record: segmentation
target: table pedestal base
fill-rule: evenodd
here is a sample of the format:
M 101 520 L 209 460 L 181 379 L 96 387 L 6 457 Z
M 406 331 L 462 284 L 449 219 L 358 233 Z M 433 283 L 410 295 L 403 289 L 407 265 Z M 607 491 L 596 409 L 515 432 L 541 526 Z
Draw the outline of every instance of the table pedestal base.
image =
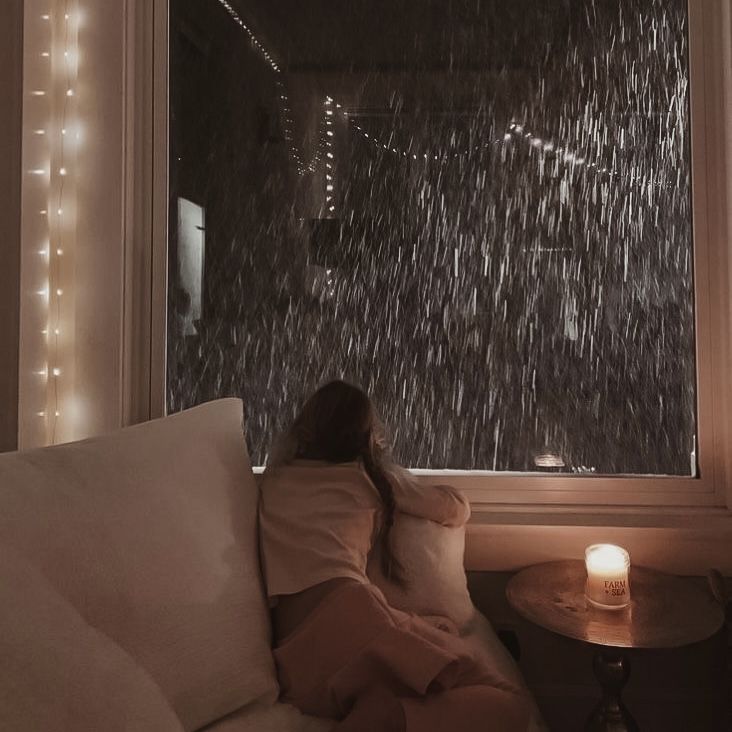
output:
M 627 656 L 604 649 L 596 652 L 593 662 L 594 673 L 602 688 L 603 694 L 602 699 L 590 716 L 585 727 L 586 732 L 639 732 L 639 727 L 621 700 L 621 692 L 630 675 L 630 666 Z

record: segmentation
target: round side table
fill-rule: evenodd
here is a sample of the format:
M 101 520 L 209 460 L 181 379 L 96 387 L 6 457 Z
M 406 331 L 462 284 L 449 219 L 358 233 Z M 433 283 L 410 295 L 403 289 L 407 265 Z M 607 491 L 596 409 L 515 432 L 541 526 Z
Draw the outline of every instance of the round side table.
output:
M 588 719 L 585 729 L 589 732 L 636 732 L 639 727 L 621 700 L 621 692 L 630 674 L 630 663 L 622 648 L 668 649 L 682 646 L 707 639 L 720 629 L 724 621 L 723 611 L 711 595 L 691 582 L 646 568 L 631 566 L 629 579 L 631 602 L 621 610 L 602 610 L 591 605 L 585 598 L 586 571 L 584 562 L 577 560 L 565 560 L 530 566 L 516 574 L 509 582 L 506 591 L 509 603 L 525 619 L 550 631 L 598 646 L 592 666 L 603 691 L 601 700 Z

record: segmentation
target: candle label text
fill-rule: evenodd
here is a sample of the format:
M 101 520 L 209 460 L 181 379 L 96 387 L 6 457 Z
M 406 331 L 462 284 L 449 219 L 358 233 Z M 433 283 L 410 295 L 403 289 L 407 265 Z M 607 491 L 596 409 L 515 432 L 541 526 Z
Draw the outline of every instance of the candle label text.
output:
M 626 595 L 626 580 L 604 580 L 605 594 L 615 597 L 620 597 Z

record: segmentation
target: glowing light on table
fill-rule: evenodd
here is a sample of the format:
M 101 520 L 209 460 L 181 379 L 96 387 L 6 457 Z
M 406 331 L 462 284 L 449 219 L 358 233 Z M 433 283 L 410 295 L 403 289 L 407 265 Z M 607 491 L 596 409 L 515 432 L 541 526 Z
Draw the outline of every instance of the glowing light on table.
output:
M 598 608 L 613 610 L 620 609 L 628 605 L 630 601 L 629 569 L 630 563 L 628 551 L 618 546 L 610 544 L 596 544 L 588 547 L 585 552 L 585 561 L 587 573 L 586 595 L 589 602 Z

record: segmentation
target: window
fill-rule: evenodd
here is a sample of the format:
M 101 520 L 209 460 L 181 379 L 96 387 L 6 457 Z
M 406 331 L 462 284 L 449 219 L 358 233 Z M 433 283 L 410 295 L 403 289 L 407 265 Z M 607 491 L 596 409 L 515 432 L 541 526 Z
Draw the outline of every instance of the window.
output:
M 689 102 L 689 14 L 683 0 L 554 0 L 418 2 L 411 0 L 347 3 L 171 0 L 167 407 L 172 412 L 222 395 L 244 397 L 253 461 L 262 465 L 273 435 L 291 418 L 305 396 L 323 379 L 343 376 L 372 392 L 392 433 L 398 458 L 413 468 L 592 475 L 697 476 L 697 392 Z

